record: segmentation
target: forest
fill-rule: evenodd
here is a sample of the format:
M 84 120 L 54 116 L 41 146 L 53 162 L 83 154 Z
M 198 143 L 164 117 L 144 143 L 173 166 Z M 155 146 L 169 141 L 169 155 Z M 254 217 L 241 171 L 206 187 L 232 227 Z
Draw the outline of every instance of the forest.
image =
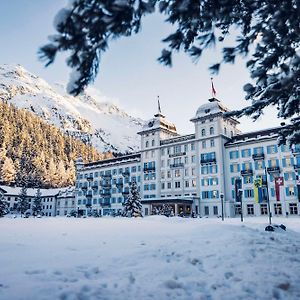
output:
M 0 184 L 33 187 L 49 188 L 73 185 L 75 181 L 75 161 L 80 155 L 85 162 L 99 160 L 112 157 L 112 153 L 100 153 L 91 145 L 73 137 L 67 135 L 54 126 L 48 124 L 39 117 L 24 109 L 19 109 L 8 103 L 0 101 Z

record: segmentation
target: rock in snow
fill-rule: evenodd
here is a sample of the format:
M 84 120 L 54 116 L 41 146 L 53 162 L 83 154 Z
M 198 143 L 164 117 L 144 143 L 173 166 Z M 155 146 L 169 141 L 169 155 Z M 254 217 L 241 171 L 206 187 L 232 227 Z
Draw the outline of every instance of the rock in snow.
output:
M 85 141 L 88 140 L 100 151 L 130 152 L 137 151 L 140 146 L 140 140 L 137 134 L 144 124 L 143 120 L 130 116 L 126 112 L 110 102 L 96 90 L 92 88 L 87 89 L 87 91 L 76 97 L 68 95 L 63 84 L 58 84 L 50 85 L 44 80 L 32 74 L 19 65 L 14 66 L 6 65 L 0 65 L 0 99 L 13 104 L 20 108 L 24 108 L 31 111 L 42 118 L 47 122 L 56 126 L 66 133 L 79 138 Z

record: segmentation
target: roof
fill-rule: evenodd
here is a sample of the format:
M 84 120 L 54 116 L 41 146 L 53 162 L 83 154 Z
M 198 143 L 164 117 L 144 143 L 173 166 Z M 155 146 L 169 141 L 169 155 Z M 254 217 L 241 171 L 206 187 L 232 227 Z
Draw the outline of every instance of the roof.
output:
M 140 133 L 146 131 L 148 131 L 158 129 L 162 129 L 173 132 L 175 134 L 177 134 L 177 130 L 175 125 L 169 121 L 161 114 L 156 114 L 154 118 L 151 119 L 147 122 L 145 124 L 142 128 L 141 132 L 137 132 Z
M 64 191 L 69 188 L 55 188 L 53 189 L 40 189 L 42 198 L 43 197 L 53 197 L 59 194 L 60 191 Z M 4 194 L 11 195 L 19 195 L 21 191 L 21 187 L 17 187 L 1 185 L 0 188 L 0 189 L 4 191 Z M 31 188 L 27 188 L 27 196 L 33 197 L 36 195 L 37 189 Z

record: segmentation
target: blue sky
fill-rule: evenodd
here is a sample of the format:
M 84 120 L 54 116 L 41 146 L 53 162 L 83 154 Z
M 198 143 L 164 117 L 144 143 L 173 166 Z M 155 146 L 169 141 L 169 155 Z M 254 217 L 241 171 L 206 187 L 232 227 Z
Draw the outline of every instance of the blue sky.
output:
M 204 104 L 211 95 L 209 65 L 218 61 L 220 55 L 218 50 L 210 49 L 201 59 L 198 64 L 194 64 L 190 58 L 184 54 L 174 56 L 174 64 L 172 68 L 163 67 L 156 61 L 164 44 L 159 42 L 171 32 L 171 27 L 163 21 L 163 17 L 158 15 L 146 17 L 143 23 L 142 31 L 136 36 L 115 41 L 111 44 L 109 49 L 101 59 L 100 72 L 95 82 L 94 87 L 100 90 L 102 94 L 108 97 L 132 114 L 149 120 L 156 111 L 156 96 L 160 95 L 162 110 L 169 120 L 175 123 L 180 133 L 189 133 L 193 131 L 193 126 L 189 119 L 193 117 L 199 105 Z M 47 42 L 47 36 L 54 33 L 53 22 L 54 17 L 58 10 L 67 4 L 65 0 L 1 0 L 0 21 L 0 64 L 20 64 L 30 71 L 50 82 L 67 82 L 70 70 L 65 63 L 65 54 L 59 55 L 54 64 L 47 68 L 37 59 L 37 51 L 39 47 Z M 248 72 L 245 67 L 245 61 L 238 59 L 235 65 L 224 65 L 218 76 L 215 76 L 214 80 L 218 98 L 230 109 L 236 109 L 248 104 L 244 99 L 243 85 L 249 81 Z M 278 125 L 279 121 L 275 117 L 276 110 L 272 109 L 260 121 L 253 124 L 251 119 L 242 119 L 240 128 L 244 131 L 250 131 Z

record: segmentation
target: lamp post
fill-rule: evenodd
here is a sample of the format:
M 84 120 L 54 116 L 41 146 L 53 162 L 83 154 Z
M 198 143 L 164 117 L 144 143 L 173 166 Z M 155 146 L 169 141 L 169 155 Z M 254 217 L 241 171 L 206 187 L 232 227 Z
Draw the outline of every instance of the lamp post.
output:
M 222 219 L 223 222 L 224 220 L 224 195 L 222 192 L 220 193 L 221 205 Z
M 266 181 L 265 183 L 267 195 L 267 203 L 269 215 L 269 225 L 273 224 L 272 223 L 271 219 L 272 217 L 272 215 L 270 207 L 270 201 L 269 197 L 268 182 L 267 173 L 267 169 L 265 166 L 265 171 Z
M 243 222 L 243 202 L 242 198 L 243 190 L 242 189 L 238 189 L 239 197 L 241 205 L 241 222 Z

